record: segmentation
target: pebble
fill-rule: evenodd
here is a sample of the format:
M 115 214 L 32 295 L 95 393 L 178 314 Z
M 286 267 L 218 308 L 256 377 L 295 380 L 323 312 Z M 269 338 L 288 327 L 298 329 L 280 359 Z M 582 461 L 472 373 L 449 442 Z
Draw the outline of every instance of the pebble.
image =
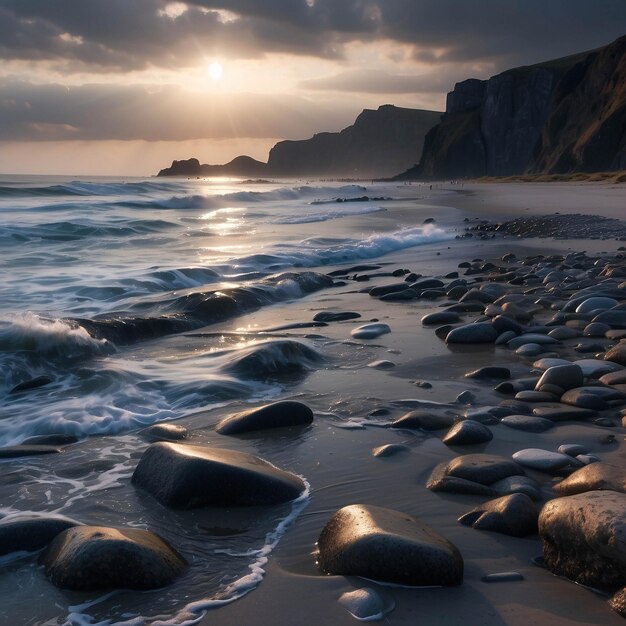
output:
M 385 603 L 381 597 L 375 590 L 365 587 L 351 592 L 347 592 L 341 595 L 338 601 L 340 605 L 354 617 L 359 620 L 366 621 L 377 621 L 383 618 L 385 614 L 390 610 L 385 608 Z
M 486 426 L 477 421 L 469 420 L 465 420 L 455 424 L 444 436 L 441 440 L 447 445 L 469 445 L 485 443 L 493 439 L 493 432 Z
M 372 339 L 391 332 L 391 328 L 387 324 L 381 323 L 364 324 L 356 328 L 351 331 L 351 336 L 357 339 Z
M 544 432 L 554 426 L 554 424 L 551 420 L 535 416 L 519 415 L 513 415 L 502 418 L 501 423 L 504 425 L 511 428 L 527 432 L 538 433 Z
M 377 360 L 367 364 L 367 367 L 383 370 L 387 369 L 391 369 L 395 367 L 395 363 L 388 360 Z
M 486 366 L 469 372 L 465 374 L 466 378 L 486 380 L 506 380 L 511 378 L 511 373 L 509 368 L 492 366 Z
M 547 472 L 552 472 L 571 465 L 573 459 L 567 455 L 556 452 L 535 448 L 529 448 L 518 451 L 511 456 L 516 462 L 525 467 Z
M 399 453 L 405 452 L 409 452 L 411 450 L 408 446 L 401 444 L 386 444 L 372 449 L 372 453 L 374 457 L 382 458 L 394 456 Z

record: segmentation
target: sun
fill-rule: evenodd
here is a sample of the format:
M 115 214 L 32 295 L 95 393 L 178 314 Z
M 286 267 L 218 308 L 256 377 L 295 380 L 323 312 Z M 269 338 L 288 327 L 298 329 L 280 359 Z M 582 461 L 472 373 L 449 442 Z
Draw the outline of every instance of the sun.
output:
M 219 81 L 223 75 L 223 66 L 218 61 L 214 61 L 208 66 L 207 71 L 210 78 L 215 81 Z

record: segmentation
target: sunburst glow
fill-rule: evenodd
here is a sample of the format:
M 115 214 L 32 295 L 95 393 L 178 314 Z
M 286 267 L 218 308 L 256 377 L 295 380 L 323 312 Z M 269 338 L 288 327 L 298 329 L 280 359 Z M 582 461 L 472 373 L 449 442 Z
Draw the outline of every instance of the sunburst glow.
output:
M 215 81 L 219 81 L 223 75 L 223 66 L 218 61 L 214 61 L 208 66 L 207 71 L 210 78 Z

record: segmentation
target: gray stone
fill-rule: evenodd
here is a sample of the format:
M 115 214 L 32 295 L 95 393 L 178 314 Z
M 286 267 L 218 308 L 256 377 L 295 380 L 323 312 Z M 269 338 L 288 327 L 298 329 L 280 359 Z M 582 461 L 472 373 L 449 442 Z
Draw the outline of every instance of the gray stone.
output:
M 492 320 L 492 324 L 496 331 L 500 334 L 507 332 L 513 332 L 515 336 L 522 334 L 524 330 L 524 327 L 516 321 L 505 315 L 498 315 Z
M 352 337 L 359 339 L 372 339 L 391 332 L 390 328 L 387 324 L 381 323 L 373 323 L 360 326 L 352 330 L 351 333 Z
M 597 322 L 595 322 L 588 325 L 584 328 L 583 334 L 589 337 L 600 338 L 605 336 L 605 333 L 611 330 L 609 325 Z
M 536 532 L 539 512 L 533 501 L 526 495 L 522 493 L 516 493 L 489 501 L 461 516 L 458 521 L 465 525 L 471 526 L 476 529 L 502 533 L 511 536 L 522 537 Z
M 359 576 L 379 581 L 416 586 L 427 586 L 434 585 L 453 586 L 461 584 L 463 577 L 463 559 L 455 546 L 420 520 L 398 511 L 370 505 L 354 504 L 336 511 L 326 524 L 318 540 L 318 562 L 321 569 L 330 574 L 349 576 Z
M 27 456 L 34 456 L 58 453 L 63 450 L 57 446 L 45 445 L 23 445 L 8 446 L 0 448 L 0 459 L 17 458 Z
M 503 345 L 507 344 L 510 340 L 516 336 L 516 334 L 512 331 L 505 331 L 497 337 L 496 342 L 495 340 L 495 345 Z
M 590 454 L 580 454 L 575 457 L 577 461 L 578 461 L 585 465 L 588 465 L 600 462 L 601 460 L 600 458 L 594 455 Z
M 435 325 L 454 324 L 460 322 L 461 318 L 458 313 L 447 311 L 440 311 L 428 314 L 422 317 L 421 322 L 424 326 Z
M 395 363 L 388 360 L 377 360 L 367 364 L 367 368 L 368 367 L 381 370 L 391 369 L 395 367 Z
M 600 382 L 606 385 L 622 385 L 626 384 L 626 368 L 618 371 L 605 374 L 599 378 Z
M 21 551 L 31 552 L 39 550 L 46 546 L 62 531 L 80 524 L 76 521 L 60 515 L 34 515 L 20 514 L 0 521 L 0 556 Z
M 543 557 L 546 567 L 555 574 L 566 577 L 581 584 L 601 589 L 614 590 L 626 585 L 626 494 L 610 491 L 591 491 L 552 500 L 546 503 L 539 517 L 539 533 L 543 543 Z
M 515 353 L 521 356 L 533 357 L 537 356 L 545 351 L 545 347 L 539 344 L 535 343 L 527 343 L 520 346 L 515 350 Z
M 511 378 L 511 373 L 508 367 L 486 366 L 472 371 L 465 374 L 466 378 L 485 380 L 507 380 Z
M 573 459 L 567 455 L 536 448 L 529 448 L 518 451 L 511 456 L 516 462 L 525 467 L 550 473 L 569 466 L 573 464 Z
M 389 610 L 381 596 L 373 589 L 365 587 L 351 592 L 347 592 L 342 594 L 339 599 L 339 604 L 355 618 L 362 621 L 376 621 L 383 618 L 384 614 Z
M 544 371 L 552 367 L 562 365 L 571 365 L 571 361 L 565 359 L 549 357 L 544 357 L 546 358 L 539 359 L 533 363 L 533 367 L 539 370 Z
M 501 423 L 506 426 L 514 429 L 527 432 L 540 433 L 550 429 L 554 426 L 553 421 L 541 417 L 522 415 L 510 415 L 502 419 Z
M 524 391 L 519 392 L 515 395 L 515 399 L 524 402 L 558 402 L 559 397 L 547 392 L 543 391 L 524 390 Z
M 156 424 L 141 430 L 141 435 L 151 441 L 176 441 L 185 439 L 188 435 L 188 430 L 183 426 L 175 424 Z
M 597 462 L 595 463 L 586 465 L 574 472 L 554 486 L 554 490 L 558 495 L 565 496 L 572 495 L 589 491 L 602 490 L 608 490 L 626 493 L 626 470 L 619 466 L 603 462 Z
M 588 452 L 588 448 L 581 444 L 563 444 L 559 446 L 558 451 L 563 454 L 567 454 L 569 456 L 576 457 L 581 454 L 585 454 Z
M 547 335 L 532 333 L 525 333 L 510 340 L 508 343 L 509 348 L 516 349 L 525 344 L 532 343 L 542 345 L 555 345 L 561 342 Z
M 405 452 L 409 452 L 410 448 L 408 446 L 401 444 L 388 444 L 371 449 L 373 456 L 381 458 L 394 456 L 399 453 Z
M 533 410 L 533 414 L 538 417 L 542 417 L 551 421 L 578 420 L 587 419 L 596 415 L 595 411 L 563 404 L 553 404 L 555 405 L 550 405 L 535 407 Z
M 441 463 L 434 468 L 426 484 L 426 488 L 432 491 L 437 492 L 455 493 L 471 495 L 493 496 L 497 494 L 491 487 L 472 481 L 447 475 L 447 463 Z
M 590 297 L 579 304 L 576 309 L 576 313 L 590 313 L 596 311 L 610 309 L 618 304 L 616 299 L 605 297 Z
M 578 330 L 570 328 L 566 326 L 560 326 L 555 328 L 548 333 L 548 336 L 552 337 L 558 340 L 564 340 L 578 337 L 582 334 Z
M 476 398 L 472 392 L 468 390 L 464 390 L 456 396 L 455 402 L 463 404 L 470 404 L 474 402 Z
M 188 509 L 206 506 L 255 506 L 283 503 L 297 498 L 305 487 L 301 479 L 294 475 L 279 469 L 262 459 L 246 453 L 230 450 L 163 442 L 151 444 L 143 454 L 132 476 L 132 484 L 145 490 L 164 505 L 178 509 Z
M 603 361 L 596 359 L 584 359 L 575 361 L 575 363 L 579 365 L 583 371 L 584 376 L 590 378 L 598 378 L 605 374 L 623 369 L 622 365 L 617 363 L 613 363 L 609 357 L 609 353 L 606 354 L 607 361 Z
M 615 329 L 622 329 L 626 328 L 626 310 L 607 310 L 600 313 L 593 318 L 591 322 L 597 322 L 606 324 Z
M 430 431 L 445 429 L 450 428 L 454 423 L 454 418 L 448 415 L 440 414 L 436 414 L 419 410 L 415 410 L 407 413 L 390 424 L 392 428 L 415 429 Z
M 469 420 L 465 420 L 455 424 L 446 434 L 441 440 L 447 445 L 471 445 L 485 443 L 493 439 L 493 432 L 486 426 L 477 421 Z
M 542 500 L 541 485 L 532 478 L 525 476 L 510 476 L 493 483 L 491 487 L 497 495 L 502 496 L 517 493 L 522 493 L 534 500 Z
M 608 361 L 616 363 L 622 366 L 626 366 L 626 343 L 619 343 L 608 350 L 604 358 Z
M 455 328 L 449 332 L 446 338 L 446 343 L 451 344 L 471 344 L 494 343 L 498 335 L 498 333 L 490 323 L 476 323 L 465 325 Z
M 520 475 L 524 475 L 525 473 L 521 466 L 515 462 L 500 456 L 485 454 L 469 454 L 456 457 L 447 464 L 445 470 L 446 475 L 461 478 L 489 486 L 495 482 L 509 476 Z
M 546 369 L 537 383 L 535 388 L 540 391 L 544 385 L 548 384 L 555 385 L 565 390 L 573 388 L 580 387 L 584 384 L 584 377 L 583 372 L 580 366 L 572 363 L 568 364 L 553 366 Z
M 22 442 L 21 445 L 33 445 L 62 446 L 69 445 L 77 442 L 78 438 L 73 435 L 59 433 L 59 434 L 36 435 L 29 437 Z
M 313 318 L 314 321 L 323 322 L 328 323 L 348 320 L 360 318 L 362 315 L 356 312 L 346 311 L 321 311 L 316 314 Z
M 224 435 L 234 435 L 263 430 L 310 425 L 313 420 L 313 412 L 307 405 L 296 401 L 280 401 L 231 415 L 221 420 L 216 427 L 217 432 Z
M 184 558 L 156 534 L 145 530 L 108 528 L 96 526 L 77 526 L 64 531 L 55 538 L 43 554 L 41 559 L 47 575 L 56 586 L 66 589 L 89 591 L 105 589 L 155 589 L 169 584 L 186 569 L 187 564 Z

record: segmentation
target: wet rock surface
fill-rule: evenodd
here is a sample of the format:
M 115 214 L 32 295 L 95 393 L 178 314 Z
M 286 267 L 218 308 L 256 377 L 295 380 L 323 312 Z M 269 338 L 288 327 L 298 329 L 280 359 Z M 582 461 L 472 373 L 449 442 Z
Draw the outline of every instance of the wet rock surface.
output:
M 262 430 L 300 426 L 305 426 L 311 424 L 313 420 L 313 412 L 308 406 L 300 402 L 292 401 L 281 401 L 232 415 L 222 419 L 216 426 L 216 432 L 225 435 L 235 435 Z

